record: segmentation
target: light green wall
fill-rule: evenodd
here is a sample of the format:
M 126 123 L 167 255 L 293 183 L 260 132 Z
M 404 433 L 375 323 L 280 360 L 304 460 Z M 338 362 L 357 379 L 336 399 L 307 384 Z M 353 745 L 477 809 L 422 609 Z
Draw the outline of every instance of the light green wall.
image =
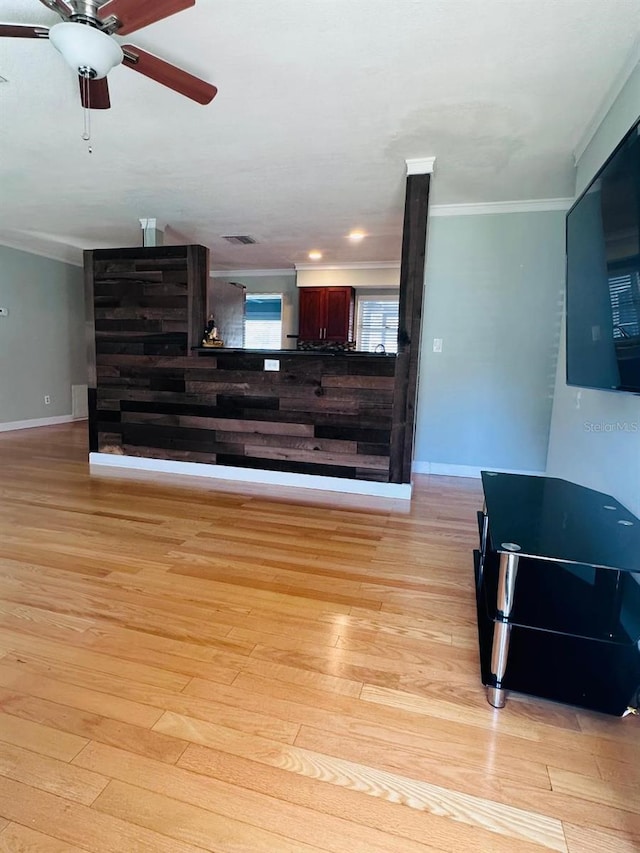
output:
M 20 251 L 0 246 L 0 307 L 8 309 L 9 317 L 0 317 L 0 423 L 6 423 L 71 414 L 71 384 L 86 384 L 86 365 L 84 341 L 84 305 L 82 269 Z M 51 397 L 51 405 L 45 405 L 44 397 L 48 393 Z
M 561 296 L 564 280 L 564 213 L 552 211 L 431 218 L 429 228 L 415 454 L 416 469 L 425 470 L 427 465 L 479 468 L 483 467 L 525 471 L 545 471 L 546 457 L 560 328 Z M 442 354 L 433 353 L 433 338 L 443 338 Z
M 640 515 L 640 397 L 625 393 L 598 391 L 567 386 L 565 376 L 565 350 L 563 337 L 557 375 L 548 460 L 548 474 L 558 476 L 613 495 L 635 513 Z M 577 174 L 577 194 L 581 193 L 630 127 L 637 120 L 640 109 L 640 66 L 637 66 L 578 163 Z
M 285 337 L 290 334 L 298 334 L 298 295 L 295 275 L 261 275 L 257 276 L 243 275 L 239 276 L 232 271 L 220 277 L 227 281 L 231 281 L 245 285 L 247 289 L 247 294 L 263 293 L 268 294 L 282 294 L 283 300 L 283 316 L 282 320 L 283 340 L 283 348 L 296 348 L 296 339 Z

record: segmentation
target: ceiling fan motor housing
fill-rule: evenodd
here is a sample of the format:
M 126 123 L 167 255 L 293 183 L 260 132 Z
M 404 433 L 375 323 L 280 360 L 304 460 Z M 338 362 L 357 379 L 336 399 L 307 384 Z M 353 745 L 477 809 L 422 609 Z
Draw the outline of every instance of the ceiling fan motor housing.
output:
M 122 62 L 124 56 L 122 50 L 118 44 L 111 36 L 92 26 L 78 22 L 65 22 L 54 25 L 49 32 L 49 39 L 71 68 L 82 76 L 92 79 L 105 78 L 111 69 Z

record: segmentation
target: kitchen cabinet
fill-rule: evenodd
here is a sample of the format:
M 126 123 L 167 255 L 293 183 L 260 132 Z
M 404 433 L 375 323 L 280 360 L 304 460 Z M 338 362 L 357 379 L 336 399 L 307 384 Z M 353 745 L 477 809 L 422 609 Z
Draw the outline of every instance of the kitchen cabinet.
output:
M 353 340 L 355 292 L 353 287 L 306 287 L 299 290 L 299 341 L 324 341 L 334 343 L 347 343 Z

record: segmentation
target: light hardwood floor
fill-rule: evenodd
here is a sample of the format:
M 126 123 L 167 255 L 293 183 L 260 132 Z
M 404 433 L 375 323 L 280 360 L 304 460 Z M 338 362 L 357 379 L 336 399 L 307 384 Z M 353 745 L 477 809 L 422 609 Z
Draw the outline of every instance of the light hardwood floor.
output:
M 88 476 L 83 424 L 0 434 L 0 851 L 43 853 L 194 853 L 198 851 L 400 853 L 443 851 L 450 853 L 629 853 L 640 850 L 640 720 L 614 719 L 517 696 L 499 713 L 488 706 L 479 680 L 471 558 L 481 489 L 477 481 L 421 477 L 409 514 L 344 502 L 304 504 L 298 499 L 216 491 L 211 488 Z

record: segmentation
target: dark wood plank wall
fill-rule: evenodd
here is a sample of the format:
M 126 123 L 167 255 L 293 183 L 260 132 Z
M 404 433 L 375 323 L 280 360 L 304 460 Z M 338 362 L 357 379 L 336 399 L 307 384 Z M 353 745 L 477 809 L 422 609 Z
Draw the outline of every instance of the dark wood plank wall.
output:
M 105 421 L 104 412 L 117 412 L 119 408 L 118 398 L 113 396 L 113 389 L 146 388 L 150 394 L 153 388 L 144 373 L 144 359 L 155 356 L 186 357 L 191 346 L 199 342 L 200 329 L 196 327 L 195 314 L 203 314 L 209 265 L 207 249 L 201 246 L 167 246 L 169 247 L 111 249 L 85 252 L 85 295 L 89 372 L 89 427 L 91 452 L 99 451 L 104 442 L 99 433 L 101 423 Z M 138 370 L 120 379 L 117 366 L 107 362 L 113 356 L 138 359 Z
M 209 272 L 203 247 L 165 247 L 151 249 L 109 250 L 86 253 L 88 328 L 94 327 L 95 386 L 90 391 L 91 450 L 102 452 L 388 482 L 395 358 L 352 354 L 304 353 L 279 353 L 280 371 L 264 371 L 264 356 L 247 353 L 190 352 L 204 325 L 204 289 Z
M 416 405 L 425 268 L 427 223 L 430 182 L 430 174 L 418 174 L 407 176 L 401 264 L 398 345 L 398 351 L 393 406 L 390 469 L 390 483 L 410 483 L 415 432 Z
M 99 425 L 99 442 L 101 451 L 255 468 L 371 480 L 388 481 L 394 359 L 375 362 L 369 357 L 350 357 L 315 354 L 280 355 L 280 372 L 264 371 L 264 356 L 232 353 L 198 358 L 142 357 L 144 378 L 140 369 L 141 356 L 105 355 L 97 358 L 110 374 L 106 385 L 99 389 L 99 398 L 107 407 L 109 419 Z

